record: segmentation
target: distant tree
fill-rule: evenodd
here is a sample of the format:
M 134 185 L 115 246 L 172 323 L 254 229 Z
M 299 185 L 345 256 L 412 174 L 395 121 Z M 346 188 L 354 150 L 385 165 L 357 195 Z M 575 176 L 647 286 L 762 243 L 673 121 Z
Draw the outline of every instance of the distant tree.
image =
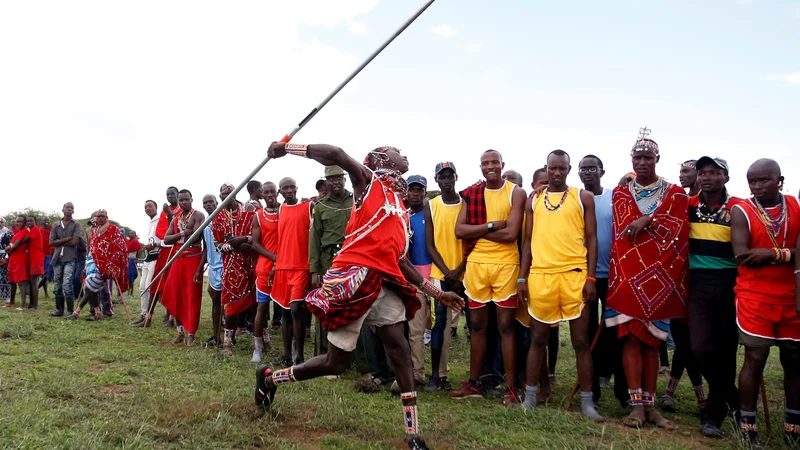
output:
M 22 215 L 26 217 L 31 215 L 35 217 L 37 221 L 37 223 L 41 225 L 42 218 L 46 216 L 50 218 L 51 224 L 61 219 L 61 215 L 59 212 L 55 211 L 48 213 L 28 207 L 21 210 L 15 210 L 9 212 L 3 216 L 6 220 L 7 226 L 12 225 L 17 216 Z
M 9 212 L 3 216 L 6 220 L 7 226 L 11 226 L 18 215 L 24 215 L 25 217 L 33 215 L 37 219 L 37 223 L 41 226 L 41 219 L 46 216 L 50 218 L 51 225 L 56 223 L 62 218 L 62 213 L 57 211 L 46 213 L 43 211 L 28 207 L 21 210 L 16 210 Z M 116 221 L 110 220 L 110 222 L 114 224 L 124 232 L 126 236 L 130 233 L 131 228 L 122 225 Z M 83 218 L 81 219 L 75 219 L 80 223 L 82 227 L 86 228 L 90 218 Z
M 428 199 L 432 199 L 442 194 L 440 190 L 428 190 L 427 193 L 427 197 Z

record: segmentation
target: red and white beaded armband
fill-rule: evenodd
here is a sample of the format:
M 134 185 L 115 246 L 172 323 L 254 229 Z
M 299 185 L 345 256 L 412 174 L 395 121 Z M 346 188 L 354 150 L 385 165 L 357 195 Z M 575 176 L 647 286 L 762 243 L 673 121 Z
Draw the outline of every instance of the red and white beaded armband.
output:
M 443 296 L 443 292 L 429 280 L 425 279 L 419 284 L 419 289 L 425 294 L 438 300 Z
M 289 154 L 302 157 L 307 159 L 307 152 L 308 144 L 287 143 L 285 146 L 286 153 Z

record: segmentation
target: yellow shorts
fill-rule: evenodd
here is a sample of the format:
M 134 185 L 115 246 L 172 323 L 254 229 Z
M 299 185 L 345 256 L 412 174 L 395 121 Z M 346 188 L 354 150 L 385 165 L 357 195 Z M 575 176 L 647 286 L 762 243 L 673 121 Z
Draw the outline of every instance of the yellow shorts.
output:
M 468 296 L 470 308 L 479 308 L 490 302 L 494 302 L 497 306 L 505 308 L 517 308 L 517 279 L 519 275 L 519 264 L 497 264 L 477 263 L 468 261 L 465 272 L 464 283 L 466 294 Z
M 587 275 L 585 271 L 572 271 L 553 274 L 530 273 L 528 280 L 529 298 L 528 313 L 536 320 L 542 323 L 552 324 L 564 321 L 570 321 L 580 317 L 583 307 L 583 290 Z

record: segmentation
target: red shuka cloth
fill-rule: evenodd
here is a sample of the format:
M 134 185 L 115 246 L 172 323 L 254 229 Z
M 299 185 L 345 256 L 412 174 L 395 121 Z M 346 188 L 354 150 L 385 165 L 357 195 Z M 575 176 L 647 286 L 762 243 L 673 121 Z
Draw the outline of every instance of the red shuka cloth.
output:
M 42 246 L 42 250 L 45 256 L 51 255 L 52 251 L 50 244 L 49 246 L 50 239 L 50 235 L 52 227 L 49 229 L 41 226 L 39 227 L 41 234 Z
M 128 272 L 128 264 L 125 239 L 118 227 L 113 224 L 109 223 L 106 231 L 99 235 L 93 230 L 89 250 L 97 267 L 98 271 L 104 279 L 114 279 L 122 292 L 127 291 L 129 287 Z
M 357 290 L 344 296 L 338 296 L 324 289 L 317 289 L 308 294 L 306 301 L 310 310 L 318 317 L 326 330 L 333 330 L 350 323 L 370 310 L 383 284 L 396 290 L 406 308 L 406 318 L 410 321 L 422 305 L 416 295 L 416 288 L 408 284 L 401 272 L 398 262 L 407 255 L 409 239 L 409 220 L 405 202 L 394 186 L 396 181 L 391 174 L 376 172 L 353 210 L 345 232 L 345 241 L 339 254 L 334 259 L 331 268 L 325 276 L 329 278 L 353 276 L 354 268 L 366 268 L 371 270 Z
M 222 253 L 223 266 L 221 303 L 225 308 L 225 315 L 236 315 L 246 310 L 255 303 L 255 274 L 256 254 L 251 251 L 243 251 L 236 250 Z M 255 216 L 254 212 L 245 211 L 241 204 L 237 202 L 237 209 L 233 211 L 225 209 L 215 217 L 211 224 L 214 240 L 218 243 L 225 243 L 227 237 L 247 236 L 251 235 Z
M 170 314 L 176 317 L 183 324 L 188 334 L 195 334 L 199 326 L 202 297 L 202 283 L 194 283 L 194 277 L 197 272 L 201 258 L 201 249 L 194 247 L 188 247 L 176 260 L 171 267 L 166 281 L 161 300 L 162 304 Z
M 666 192 L 660 206 L 651 216 L 655 222 L 641 232 L 633 244 L 629 242 L 626 229 L 631 223 L 643 216 L 629 188 L 615 187 L 613 194 L 613 239 L 610 265 L 608 307 L 621 313 L 639 320 L 653 321 L 685 317 L 687 293 L 689 240 L 688 197 L 682 188 L 669 183 L 665 188 Z
M 138 239 L 133 238 L 135 239 L 126 239 L 126 252 L 128 253 L 137 252 L 141 250 L 142 246 Z
M 45 255 L 43 251 L 41 230 L 37 227 L 33 227 L 28 231 L 30 238 L 28 245 L 28 255 L 29 275 L 32 276 L 43 275 L 45 271 L 44 263 Z
M 29 243 L 21 245 L 15 249 L 13 253 L 10 253 L 7 266 L 8 270 L 9 283 L 18 283 L 26 281 L 30 279 L 28 256 L 28 251 Z M 14 229 L 14 234 L 11 241 L 11 246 L 17 244 L 29 235 L 27 228 Z

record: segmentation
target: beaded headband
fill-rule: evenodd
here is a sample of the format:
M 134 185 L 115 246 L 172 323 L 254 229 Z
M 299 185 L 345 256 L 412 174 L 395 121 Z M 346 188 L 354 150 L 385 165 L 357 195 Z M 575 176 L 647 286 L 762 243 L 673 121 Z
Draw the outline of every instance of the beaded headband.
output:
M 369 152 L 365 159 L 363 164 L 368 167 L 374 170 L 374 167 L 370 167 L 370 157 L 384 161 L 388 160 L 388 156 L 385 154 L 390 150 L 398 150 L 394 147 L 390 146 L 385 146 L 383 147 L 379 147 Z
M 659 153 L 659 149 L 658 144 L 654 141 L 648 138 L 651 131 L 646 126 L 639 129 L 639 135 L 631 151 L 632 155 L 638 152 L 653 151 L 657 156 Z
M 680 165 L 683 167 L 687 167 L 692 169 L 696 169 L 697 161 L 695 160 L 689 160 L 684 162 Z

